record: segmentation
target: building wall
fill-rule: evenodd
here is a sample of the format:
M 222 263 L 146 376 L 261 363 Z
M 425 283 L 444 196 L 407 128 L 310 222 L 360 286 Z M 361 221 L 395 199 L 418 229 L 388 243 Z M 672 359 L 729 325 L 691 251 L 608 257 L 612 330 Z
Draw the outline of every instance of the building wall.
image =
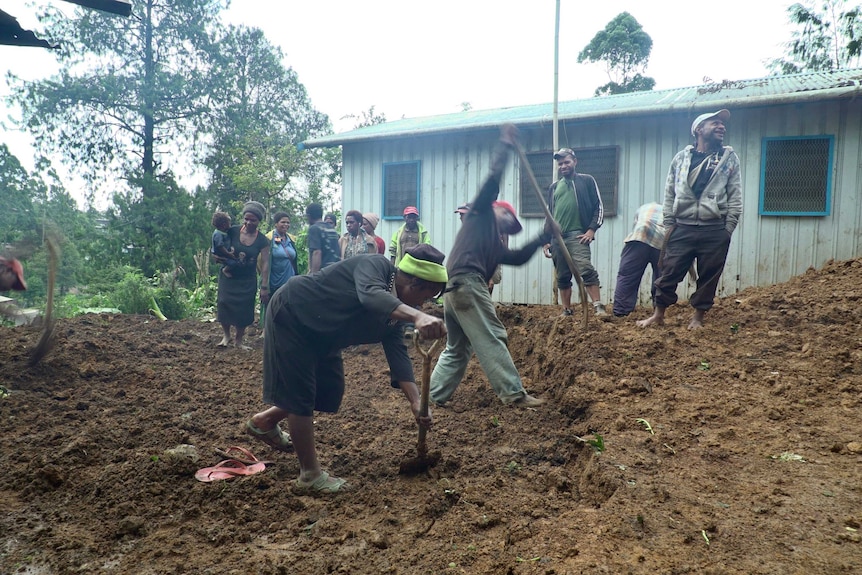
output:
M 725 271 L 719 289 L 719 296 L 729 296 L 746 287 L 781 283 L 813 266 L 818 268 L 830 259 L 850 259 L 862 253 L 862 211 L 858 193 L 862 184 L 862 104 L 857 101 L 839 101 L 768 106 L 733 110 L 725 141 L 739 154 L 742 164 L 744 207 L 741 223 L 734 235 Z M 448 254 L 460 224 L 454 208 L 474 197 L 486 175 L 497 132 L 488 130 L 465 133 L 407 138 L 348 145 L 344 149 L 343 209 L 382 212 L 382 165 L 386 162 L 421 160 L 421 221 L 429 228 L 433 244 Z M 560 145 L 574 148 L 619 145 L 619 174 L 617 216 L 607 218 L 593 245 L 593 262 L 602 280 L 602 298 L 607 304 L 612 298 L 623 239 L 628 234 L 637 208 L 643 203 L 662 200 L 667 170 L 674 155 L 691 141 L 689 133 L 693 113 L 684 111 L 637 117 L 560 123 Z M 782 217 L 758 216 L 762 138 L 770 136 L 835 135 L 835 153 L 830 215 L 823 217 Z M 538 253 L 529 263 L 519 268 L 503 267 L 503 283 L 494 291 L 494 298 L 503 302 L 550 304 L 553 296 L 553 272 L 551 262 Z M 522 142 L 528 152 L 551 150 L 552 128 L 551 123 L 522 131 Z M 514 157 L 504 175 L 500 196 L 519 208 L 518 163 Z M 519 246 L 541 231 L 542 219 L 523 219 L 524 232 L 510 239 L 510 246 Z M 402 221 L 382 220 L 377 231 L 387 242 Z M 641 284 L 641 303 L 649 305 L 649 271 Z M 683 300 L 694 290 L 688 279 L 678 290 Z M 551 157 L 547 169 L 554 169 Z

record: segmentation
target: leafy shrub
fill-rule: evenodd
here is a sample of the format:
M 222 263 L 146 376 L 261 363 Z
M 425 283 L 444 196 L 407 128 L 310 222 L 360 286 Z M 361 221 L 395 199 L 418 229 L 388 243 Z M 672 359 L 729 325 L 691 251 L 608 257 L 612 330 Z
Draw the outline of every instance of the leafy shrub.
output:
M 129 270 L 125 274 L 120 282 L 110 294 L 110 298 L 121 312 L 127 314 L 148 314 L 151 307 L 154 293 L 152 286 L 139 270 Z
M 307 228 L 296 236 L 295 246 L 297 251 L 297 256 L 296 260 L 297 268 L 297 274 L 302 275 L 307 273 L 309 264 L 308 259 Z

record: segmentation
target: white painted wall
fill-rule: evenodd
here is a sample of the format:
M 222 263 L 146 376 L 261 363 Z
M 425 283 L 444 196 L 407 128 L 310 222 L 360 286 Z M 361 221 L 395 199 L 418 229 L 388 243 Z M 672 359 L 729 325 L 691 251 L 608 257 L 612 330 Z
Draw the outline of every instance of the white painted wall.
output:
M 862 102 L 846 100 L 756 107 L 733 110 L 725 142 L 736 150 L 742 161 L 744 213 L 733 241 L 718 296 L 728 296 L 746 287 L 781 283 L 813 266 L 818 268 L 830 259 L 849 259 L 862 254 L 862 203 L 858 200 L 862 179 Z M 352 209 L 382 213 L 382 165 L 386 162 L 421 161 L 421 221 L 428 227 L 434 245 L 448 254 L 460 224 L 454 208 L 475 196 L 486 174 L 497 132 L 485 130 L 472 132 L 398 139 L 346 145 L 344 149 L 343 212 Z M 560 145 L 576 148 L 613 145 L 620 147 L 617 216 L 607 218 L 593 245 L 593 263 L 601 277 L 603 302 L 611 302 L 623 239 L 628 234 L 637 208 L 645 202 L 662 200 L 667 169 L 675 153 L 689 143 L 690 113 L 685 110 L 657 115 L 561 124 Z M 758 215 L 762 138 L 770 136 L 835 135 L 835 150 L 831 215 L 823 217 L 763 217 Z M 538 252 L 529 263 L 519 268 L 503 267 L 503 283 L 495 289 L 494 298 L 503 302 L 551 304 L 552 300 L 553 265 Z M 522 129 L 522 141 L 528 152 L 551 149 L 551 123 L 532 129 Z M 519 208 L 519 176 L 515 157 L 505 174 L 500 196 Z M 525 231 L 509 240 L 516 247 L 538 234 L 543 222 L 539 219 L 523 219 Z M 401 221 L 382 220 L 377 231 L 387 242 Z M 641 303 L 649 305 L 649 271 L 641 284 Z M 686 299 L 694 288 L 686 283 L 679 288 L 680 299 Z

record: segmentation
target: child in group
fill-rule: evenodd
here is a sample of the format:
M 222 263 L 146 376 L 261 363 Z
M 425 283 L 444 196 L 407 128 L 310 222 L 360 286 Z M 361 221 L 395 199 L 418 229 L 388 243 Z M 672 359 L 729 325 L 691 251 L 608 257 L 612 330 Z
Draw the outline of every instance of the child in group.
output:
M 219 211 L 214 213 L 212 220 L 212 225 L 215 229 L 212 236 L 212 242 L 211 253 L 221 259 L 223 264 L 222 273 L 227 277 L 232 277 L 232 273 L 230 267 L 238 263 L 238 259 L 232 246 L 230 238 L 227 232 L 231 226 L 231 218 L 227 213 Z

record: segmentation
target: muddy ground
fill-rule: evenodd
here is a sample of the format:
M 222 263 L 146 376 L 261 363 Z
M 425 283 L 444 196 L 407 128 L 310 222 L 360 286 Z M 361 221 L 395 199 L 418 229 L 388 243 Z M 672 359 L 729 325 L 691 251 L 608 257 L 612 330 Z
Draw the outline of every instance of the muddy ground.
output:
M 779 286 L 745 291 L 719 301 L 698 333 L 686 330 L 690 309 L 672 307 L 667 326 L 642 330 L 632 323 L 650 312 L 642 308 L 625 321 L 592 324 L 583 332 L 577 316 L 560 320 L 554 307 L 500 306 L 498 312 L 509 328 L 511 351 L 530 391 L 549 400 L 547 407 L 525 410 L 500 405 L 475 360 L 449 407 L 434 410 L 435 427 L 427 439 L 443 458 L 427 475 L 401 477 L 398 466 L 415 448 L 417 433 L 403 396 L 388 386 L 386 362 L 378 346 L 363 346 L 345 352 L 348 394 L 340 414 L 316 417 L 318 451 L 325 468 L 351 482 L 353 490 L 328 497 L 307 496 L 291 488 L 299 467 L 293 455 L 272 451 L 242 434 L 241 423 L 261 406 L 261 342 L 252 330 L 254 350 L 217 349 L 218 325 L 193 321 L 159 322 L 143 316 L 87 316 L 59 322 L 57 347 L 36 368 L 27 368 L 27 355 L 40 334 L 33 328 L 0 329 L 0 380 L 11 393 L 0 401 L 0 573 L 401 574 L 803 574 L 862 573 L 862 260 L 830 263 Z M 241 445 L 275 462 L 259 475 L 205 484 L 194 480 L 194 470 L 220 461 L 213 449 Z M 165 451 L 185 443 L 196 447 L 199 461 L 173 458 Z

